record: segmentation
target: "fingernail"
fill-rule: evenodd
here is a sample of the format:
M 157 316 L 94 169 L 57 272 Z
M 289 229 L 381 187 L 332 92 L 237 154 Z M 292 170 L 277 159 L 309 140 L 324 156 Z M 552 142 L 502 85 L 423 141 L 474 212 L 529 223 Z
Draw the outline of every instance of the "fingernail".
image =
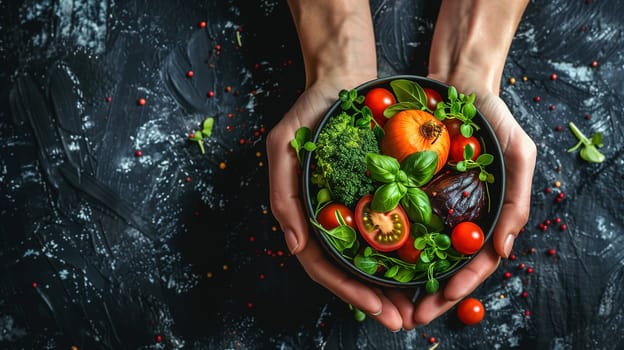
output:
M 403 328 L 400 328 L 396 330 L 392 330 L 392 333 L 396 333 L 400 332 Z
M 505 258 L 509 257 L 510 254 L 515 240 L 515 236 L 513 234 L 509 234 L 506 238 L 504 244 L 504 248 Z
M 297 249 L 299 245 L 297 238 L 295 234 L 292 230 L 288 229 L 284 231 L 285 240 L 291 254 L 295 254 Z
M 383 310 L 382 309 L 381 307 L 379 310 L 379 311 L 369 314 L 372 316 L 377 316 L 381 314 Z

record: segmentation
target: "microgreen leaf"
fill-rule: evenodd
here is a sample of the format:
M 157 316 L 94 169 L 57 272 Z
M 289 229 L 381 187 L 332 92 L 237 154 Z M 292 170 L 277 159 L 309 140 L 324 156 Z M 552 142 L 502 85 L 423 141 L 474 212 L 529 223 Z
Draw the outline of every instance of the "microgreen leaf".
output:
M 310 152 L 316 150 L 316 145 L 312 141 L 312 131 L 308 127 L 302 126 L 296 130 L 294 139 L 293 137 L 290 142 L 291 147 L 295 150 L 297 158 L 300 164 L 304 163 L 303 162 L 303 150 Z
M 605 161 L 605 156 L 597 149 L 603 147 L 602 139 L 602 135 L 600 132 L 596 132 L 591 138 L 587 138 L 581 131 L 573 122 L 569 122 L 569 127 L 571 131 L 576 137 L 578 140 L 578 142 L 567 150 L 569 152 L 573 152 L 580 148 L 579 154 L 582 159 L 588 162 L 599 163 Z

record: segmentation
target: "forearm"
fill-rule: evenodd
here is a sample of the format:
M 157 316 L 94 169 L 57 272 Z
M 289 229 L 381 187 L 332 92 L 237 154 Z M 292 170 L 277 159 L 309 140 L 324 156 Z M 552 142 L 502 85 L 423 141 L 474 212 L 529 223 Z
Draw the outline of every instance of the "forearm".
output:
M 315 81 L 329 77 L 334 78 L 336 74 L 343 76 L 348 80 L 358 80 L 351 75 L 370 77 L 376 76 L 376 57 L 374 33 L 370 8 L 368 0 L 288 0 L 289 6 L 299 39 L 305 66 L 306 78 L 306 86 L 310 86 Z
M 435 28 L 430 56 L 429 72 L 430 76 L 441 78 L 452 82 L 461 87 L 463 79 L 470 79 L 474 81 L 465 85 L 481 90 L 472 92 L 480 93 L 491 92 L 498 94 L 499 87 L 506 58 L 514 36 L 529 0 L 443 0 L 441 6 Z

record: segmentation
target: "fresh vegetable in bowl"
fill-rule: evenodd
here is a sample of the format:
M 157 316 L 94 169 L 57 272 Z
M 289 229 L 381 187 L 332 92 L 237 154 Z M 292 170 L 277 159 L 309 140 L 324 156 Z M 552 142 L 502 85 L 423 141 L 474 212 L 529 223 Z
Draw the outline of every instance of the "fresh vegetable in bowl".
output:
M 502 152 L 491 127 L 474 106 L 475 96 L 458 93 L 456 89 L 430 79 L 414 76 L 395 76 L 368 82 L 355 89 L 341 91 L 336 102 L 328 111 L 314 132 L 304 127 L 298 130 L 291 142 L 303 167 L 303 193 L 311 224 L 324 247 L 342 266 L 366 281 L 380 285 L 405 287 L 422 286 L 431 294 L 439 289 L 439 281 L 455 273 L 480 251 L 491 235 L 501 210 L 505 179 Z

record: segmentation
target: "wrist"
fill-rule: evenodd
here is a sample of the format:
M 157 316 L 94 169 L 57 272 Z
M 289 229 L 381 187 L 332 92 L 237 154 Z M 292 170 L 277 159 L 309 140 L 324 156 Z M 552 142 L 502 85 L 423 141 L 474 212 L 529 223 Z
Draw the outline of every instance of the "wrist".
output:
M 495 1 L 481 0 L 443 0 L 435 29 L 430 56 L 429 71 L 429 76 L 456 86 L 460 90 L 467 93 L 474 92 L 478 94 L 493 93 L 498 95 L 502 75 L 508 51 L 526 5 L 527 0 L 499 0 Z
M 304 62 L 307 87 L 320 80 L 331 80 L 343 84 L 345 88 L 353 88 L 358 84 L 377 77 L 377 69 L 375 40 L 371 14 L 368 0 L 288 0 L 293 19 L 298 35 Z

